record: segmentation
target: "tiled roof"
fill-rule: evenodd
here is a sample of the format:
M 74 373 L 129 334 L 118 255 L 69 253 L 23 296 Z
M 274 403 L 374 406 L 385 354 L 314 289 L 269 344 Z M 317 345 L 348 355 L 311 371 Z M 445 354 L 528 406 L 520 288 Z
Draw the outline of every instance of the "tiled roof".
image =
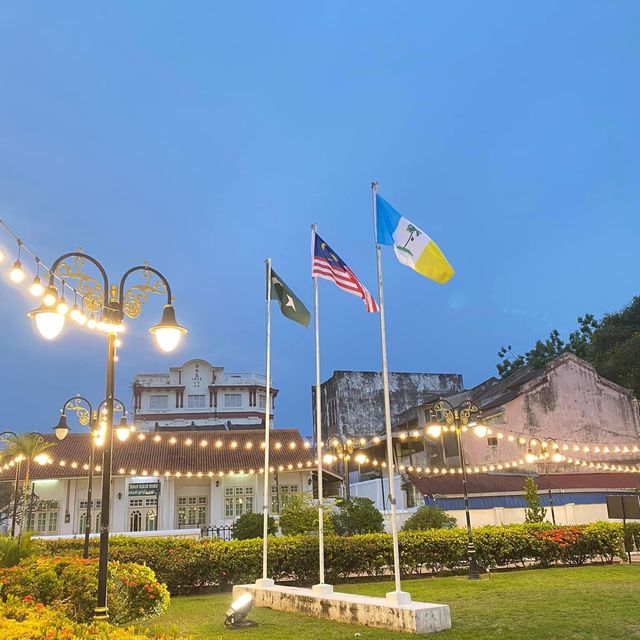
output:
M 635 489 L 640 488 L 640 474 L 616 473 L 604 473 L 579 473 L 549 474 L 549 480 L 552 490 L 602 490 Z M 524 483 L 527 476 L 516 474 L 480 474 L 470 474 L 467 479 L 468 494 L 514 493 L 522 494 L 524 490 Z M 463 494 L 461 475 L 417 478 L 412 480 L 417 489 L 424 495 L 458 496 Z M 535 477 L 540 490 L 546 490 L 547 486 L 546 477 Z
M 113 475 L 136 475 L 199 474 L 260 471 L 264 466 L 264 430 L 251 430 L 220 432 L 201 431 L 197 432 L 171 431 L 133 433 L 126 442 L 120 442 L 114 435 L 112 465 Z M 89 433 L 70 433 L 63 441 L 57 441 L 54 435 L 44 436 L 46 440 L 57 444 L 46 452 L 52 460 L 43 466 L 34 462 L 31 466 L 31 475 L 33 479 L 82 477 L 87 475 L 90 449 Z M 315 467 L 314 454 L 296 429 L 273 429 L 270 438 L 270 467 L 281 471 Z M 14 467 L 0 472 L 0 481 L 13 479 L 15 473 Z M 101 448 L 96 451 L 96 466 L 101 464 Z

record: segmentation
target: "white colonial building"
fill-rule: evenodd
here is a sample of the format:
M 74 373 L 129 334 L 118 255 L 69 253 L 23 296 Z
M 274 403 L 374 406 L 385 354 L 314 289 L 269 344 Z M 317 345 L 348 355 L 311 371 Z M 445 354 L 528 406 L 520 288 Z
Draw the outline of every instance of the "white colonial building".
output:
M 262 512 L 264 479 L 264 430 L 244 429 L 237 431 L 179 431 L 135 432 L 124 443 L 114 437 L 111 492 L 111 532 L 157 531 L 190 528 L 228 527 L 241 515 L 248 512 Z M 60 443 L 52 435 L 44 438 L 57 444 L 46 451 L 51 461 L 43 465 L 33 464 L 31 468 L 32 489 L 38 500 L 31 516 L 31 528 L 39 535 L 82 535 L 86 516 L 90 442 L 88 433 L 71 433 Z M 269 485 L 270 513 L 277 516 L 285 494 L 314 492 L 314 453 L 296 429 L 279 429 L 271 432 Z M 95 533 L 99 528 L 101 501 L 101 468 L 99 462 L 94 469 L 91 528 Z M 6 465 L 0 472 L 0 481 L 14 481 L 16 466 Z
M 266 397 L 266 376 L 254 373 L 230 373 L 201 359 L 193 359 L 178 367 L 171 367 L 167 373 L 136 374 L 133 385 L 133 417 L 137 428 L 142 430 L 169 429 L 174 430 L 200 428 L 234 429 L 263 428 L 267 406 L 273 419 L 274 403 L 278 390 L 272 388 L 269 403 Z

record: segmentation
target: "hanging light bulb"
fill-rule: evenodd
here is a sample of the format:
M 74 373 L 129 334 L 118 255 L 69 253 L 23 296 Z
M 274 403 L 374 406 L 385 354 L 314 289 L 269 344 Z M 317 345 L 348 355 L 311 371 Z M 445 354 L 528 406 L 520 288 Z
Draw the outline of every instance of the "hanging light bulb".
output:
M 536 457 L 533 453 L 529 452 L 528 452 L 525 457 L 525 458 L 528 463 L 532 463 L 535 462 L 536 458 Z
M 30 287 L 30 293 L 35 297 L 39 297 L 44 293 L 44 288 L 39 277 L 40 259 L 36 256 L 36 274 Z
M 56 305 L 58 298 L 58 294 L 57 289 L 53 283 L 52 278 L 51 278 L 44 295 L 43 301 L 44 305 L 48 307 L 52 307 Z
M 56 307 L 57 312 L 62 315 L 66 315 L 69 311 L 69 307 L 66 302 L 64 294 L 65 290 L 65 280 L 61 280 L 61 295 L 58 303 Z
M 0 249 L 0 263 L 4 262 L 5 256 L 4 252 Z
M 488 430 L 486 426 L 482 424 L 478 424 L 473 427 L 474 434 L 479 438 L 482 438 L 486 436 Z
M 10 279 L 16 284 L 21 282 L 24 280 L 25 276 L 20 260 L 21 249 L 22 245 L 22 241 L 18 239 L 17 242 L 18 247 L 18 251 L 17 258 L 9 275 Z
M 33 282 L 29 289 L 31 294 L 35 297 L 40 297 L 44 291 L 44 287 L 41 283 L 39 276 L 36 275 L 33 280 Z
M 69 311 L 69 307 L 65 300 L 64 296 L 63 296 L 58 304 L 56 308 L 58 314 L 65 315 L 70 312 Z
M 94 317 L 93 312 L 85 325 L 90 329 L 95 329 L 97 326 L 97 322 Z
M 17 284 L 23 281 L 25 277 L 25 274 L 22 268 L 21 262 L 18 260 L 16 260 L 10 273 L 9 276 L 12 281 Z

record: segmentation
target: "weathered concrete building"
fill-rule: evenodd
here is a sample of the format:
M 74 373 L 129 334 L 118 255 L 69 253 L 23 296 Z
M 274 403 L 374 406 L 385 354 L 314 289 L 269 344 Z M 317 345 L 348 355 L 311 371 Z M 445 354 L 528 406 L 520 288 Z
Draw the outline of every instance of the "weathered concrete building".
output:
M 631 391 L 602 377 L 592 365 L 568 352 L 557 358 L 541 369 L 526 367 L 502 380 L 491 379 L 470 391 L 471 397 L 482 410 L 484 421 L 491 426 L 540 438 L 551 437 L 562 443 L 615 443 L 640 445 L 640 417 L 638 401 Z M 470 464 L 483 464 L 524 455 L 528 444 L 507 439 L 498 441 L 490 436 L 486 438 L 468 437 L 464 439 L 465 456 Z M 621 461 L 637 461 L 638 456 L 616 456 L 615 452 L 596 454 L 590 450 L 584 457 Z
M 640 446 L 640 414 L 638 401 L 630 391 L 600 376 L 591 364 L 567 352 L 542 368 L 525 367 L 504 379 L 491 378 L 472 389 L 442 396 L 455 407 L 470 398 L 481 410 L 484 422 L 492 431 L 479 438 L 470 431 L 462 435 L 466 464 L 471 465 L 490 465 L 525 457 L 531 437 L 555 439 L 564 453 L 591 460 L 625 464 L 638 462 L 640 455 L 631 450 L 626 453 L 615 451 L 615 444 Z M 399 464 L 415 467 L 457 467 L 461 463 L 454 432 L 443 432 L 437 437 L 430 436 L 425 427 L 430 423 L 432 401 L 412 407 L 399 415 L 393 426 L 396 453 Z M 550 463 L 554 471 L 576 470 L 569 463 Z M 383 458 L 384 441 L 371 449 L 371 456 Z M 595 451 L 595 446 L 583 451 L 590 443 L 594 445 L 613 444 L 611 451 Z
M 380 372 L 364 371 L 334 371 L 333 375 L 321 385 L 321 394 L 322 432 L 323 439 L 336 434 L 354 437 L 367 436 L 382 432 L 384 428 L 384 413 L 382 376 Z M 412 407 L 434 398 L 462 391 L 463 387 L 462 374 L 412 373 L 389 372 L 391 411 L 393 422 L 402 413 Z M 313 386 L 312 391 L 314 433 L 316 432 L 315 417 L 315 391 Z

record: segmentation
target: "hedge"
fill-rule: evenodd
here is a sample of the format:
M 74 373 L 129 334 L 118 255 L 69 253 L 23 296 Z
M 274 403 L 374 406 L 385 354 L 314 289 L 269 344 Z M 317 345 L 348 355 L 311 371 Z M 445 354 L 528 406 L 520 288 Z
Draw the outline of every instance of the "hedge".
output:
M 111 538 L 110 557 L 114 561 L 143 563 L 153 569 L 158 580 L 165 583 L 172 594 L 185 593 L 204 586 L 227 587 L 232 584 L 249 583 L 261 576 L 262 558 L 262 539 L 230 541 L 165 538 L 134 539 L 120 536 Z M 622 555 L 622 526 L 614 523 L 601 522 L 580 526 L 554 527 L 547 523 L 484 527 L 473 530 L 479 565 L 490 568 L 531 563 L 544 566 L 557 562 L 578 565 L 595 558 L 610 563 L 615 556 Z M 393 562 L 392 542 L 390 534 L 366 534 L 347 537 L 325 536 L 326 581 L 335 583 L 359 576 L 381 576 Z M 458 528 L 400 532 L 400 558 L 403 574 L 408 575 L 459 569 L 467 562 L 466 530 Z M 269 575 L 278 581 L 289 580 L 299 584 L 310 584 L 318 580 L 318 546 L 316 536 L 301 536 L 269 538 Z M 36 553 L 58 555 L 81 553 L 82 540 L 39 540 Z M 89 551 L 96 556 L 98 548 L 95 542 Z

